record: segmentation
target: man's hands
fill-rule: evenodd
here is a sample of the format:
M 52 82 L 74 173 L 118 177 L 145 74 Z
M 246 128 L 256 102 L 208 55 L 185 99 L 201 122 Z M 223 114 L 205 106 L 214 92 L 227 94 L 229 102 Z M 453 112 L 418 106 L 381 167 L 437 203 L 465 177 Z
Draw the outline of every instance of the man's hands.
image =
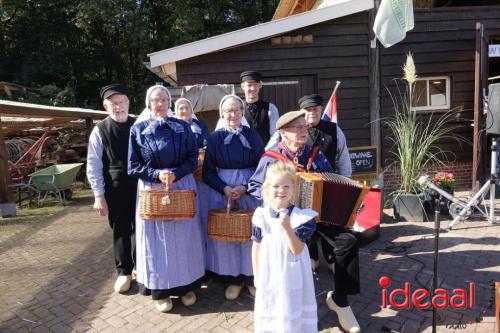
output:
M 106 200 L 104 196 L 97 196 L 96 198 L 95 196 L 95 201 L 93 207 L 93 208 L 97 210 L 98 214 L 101 216 L 107 216 L 109 211 L 108 208 L 108 206 Z
M 235 200 L 238 199 L 243 196 L 246 192 L 246 187 L 241 185 L 233 187 L 228 186 L 224 187 L 224 193 L 227 198 L 231 200 Z

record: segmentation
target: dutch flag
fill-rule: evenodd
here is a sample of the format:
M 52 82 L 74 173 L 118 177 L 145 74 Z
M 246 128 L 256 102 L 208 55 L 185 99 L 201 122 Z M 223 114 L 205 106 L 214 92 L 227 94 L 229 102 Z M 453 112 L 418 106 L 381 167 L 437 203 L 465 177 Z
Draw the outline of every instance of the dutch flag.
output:
M 340 83 L 338 80 L 337 83 L 333 92 L 323 112 L 322 117 L 321 119 L 326 121 L 331 122 L 337 123 L 337 108 L 336 95 L 336 91 Z

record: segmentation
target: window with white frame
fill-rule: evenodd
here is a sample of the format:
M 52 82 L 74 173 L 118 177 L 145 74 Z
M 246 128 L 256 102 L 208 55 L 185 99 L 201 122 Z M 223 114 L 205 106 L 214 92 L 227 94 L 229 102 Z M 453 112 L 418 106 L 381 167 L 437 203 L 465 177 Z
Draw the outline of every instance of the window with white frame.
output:
M 412 110 L 416 111 L 437 110 L 444 110 L 450 108 L 450 99 L 451 95 L 450 86 L 450 77 L 440 76 L 442 77 L 421 77 L 417 79 L 414 85 L 414 89 L 412 103 Z

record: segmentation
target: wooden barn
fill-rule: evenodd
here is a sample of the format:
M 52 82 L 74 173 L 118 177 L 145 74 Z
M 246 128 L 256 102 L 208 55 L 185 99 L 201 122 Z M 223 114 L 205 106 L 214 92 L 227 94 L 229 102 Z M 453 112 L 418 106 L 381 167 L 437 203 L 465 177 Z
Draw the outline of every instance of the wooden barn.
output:
M 416 5 L 414 10 L 415 26 L 401 43 L 386 49 L 377 42 L 372 30 L 374 20 L 379 1 L 367 0 L 320 1 L 321 6 L 314 6 L 314 1 L 287 1 L 296 5 L 284 9 L 281 3 L 272 21 L 150 54 L 150 69 L 173 86 L 201 84 L 239 84 L 239 74 L 245 70 L 259 70 L 264 76 L 263 98 L 275 103 L 281 113 L 297 109 L 297 99 L 305 94 L 320 93 L 327 101 L 337 81 L 342 81 L 337 93 L 338 122 L 346 135 L 349 148 L 376 144 L 381 150 L 380 164 L 383 168 L 390 163 L 389 146 L 380 119 L 394 111 L 388 91 L 397 93 L 392 79 L 401 77 L 406 54 L 412 51 L 417 69 L 419 93 L 424 96 L 415 107 L 415 112 L 425 113 L 442 111 L 459 106 L 463 111 L 460 115 L 464 136 L 475 144 L 450 148 L 457 151 L 456 159 L 449 169 L 458 175 L 459 184 L 469 188 L 476 173 L 472 171 L 472 165 L 481 166 L 486 154 L 480 154 L 478 148 L 486 146 L 485 136 L 477 135 L 483 120 L 482 92 L 492 78 L 500 75 L 500 58 L 488 58 L 488 44 L 500 43 L 500 5 L 488 5 L 493 1 L 448 1 L 446 7 L 420 8 Z M 390 187 L 397 170 L 386 170 L 385 185 Z M 479 145 L 478 136 L 484 144 Z M 469 2 L 470 6 L 460 6 Z

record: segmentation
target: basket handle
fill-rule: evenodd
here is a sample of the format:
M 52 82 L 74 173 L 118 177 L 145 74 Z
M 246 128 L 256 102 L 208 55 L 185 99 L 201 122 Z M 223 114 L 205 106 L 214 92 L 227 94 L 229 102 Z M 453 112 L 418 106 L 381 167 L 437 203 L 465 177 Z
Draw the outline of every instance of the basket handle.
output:
M 226 210 L 226 214 L 225 217 L 227 218 L 229 215 L 231 208 L 231 201 L 233 201 L 229 198 L 227 198 Z M 235 210 L 239 210 L 239 205 L 237 200 L 233 200 L 234 202 L 234 206 Z
M 166 196 L 162 197 L 162 205 L 166 205 L 170 204 L 169 191 L 168 180 L 166 184 L 165 182 L 165 195 Z M 167 173 L 167 181 L 169 176 Z

